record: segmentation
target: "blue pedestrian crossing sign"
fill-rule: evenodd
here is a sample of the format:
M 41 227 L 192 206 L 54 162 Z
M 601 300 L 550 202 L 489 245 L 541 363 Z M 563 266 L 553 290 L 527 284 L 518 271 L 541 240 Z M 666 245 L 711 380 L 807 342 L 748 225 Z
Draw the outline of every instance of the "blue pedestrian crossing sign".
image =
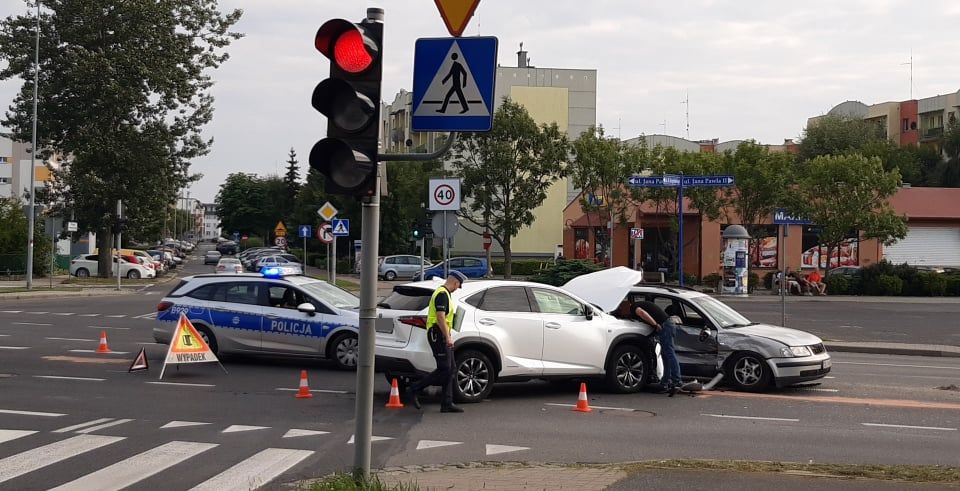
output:
M 350 223 L 349 219 L 333 219 L 332 222 L 332 234 L 335 236 L 349 236 Z
M 416 41 L 414 67 L 412 129 L 416 131 L 462 131 L 483 132 L 491 130 L 494 112 L 494 92 L 498 41 L 496 37 L 470 37 L 466 38 L 421 38 Z
M 299 228 L 299 237 L 302 238 L 308 238 L 312 236 L 312 229 L 311 225 L 300 225 Z

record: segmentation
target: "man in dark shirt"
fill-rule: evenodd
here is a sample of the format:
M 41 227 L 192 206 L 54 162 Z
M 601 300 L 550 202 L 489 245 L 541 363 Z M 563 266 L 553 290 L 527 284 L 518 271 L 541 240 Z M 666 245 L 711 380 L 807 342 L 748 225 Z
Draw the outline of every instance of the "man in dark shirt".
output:
M 661 380 L 661 385 L 664 392 L 669 392 L 672 397 L 682 385 L 680 366 L 675 352 L 674 341 L 676 331 L 675 318 L 670 317 L 658 306 L 654 303 L 649 301 L 641 301 L 633 304 L 631 310 L 636 317 L 650 324 L 657 330 L 660 341 L 662 362 L 664 366 L 664 374 Z

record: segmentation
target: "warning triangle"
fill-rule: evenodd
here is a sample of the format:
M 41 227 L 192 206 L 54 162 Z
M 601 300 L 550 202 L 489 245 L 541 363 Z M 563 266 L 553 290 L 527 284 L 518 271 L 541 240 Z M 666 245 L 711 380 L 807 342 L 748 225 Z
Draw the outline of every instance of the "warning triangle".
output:
M 451 35 L 455 37 L 461 36 L 480 1 L 481 0 L 434 0 L 447 28 Z
M 420 103 L 414 111 L 414 116 L 490 116 L 489 112 L 469 67 L 457 41 L 453 41 L 447 54 L 426 90 Z
M 160 375 L 161 381 L 167 364 L 181 364 L 217 362 L 226 373 L 222 365 L 209 346 L 184 313 L 181 313 L 176 328 L 173 333 Z
M 135 358 L 128 370 L 128 373 L 134 371 L 149 370 L 147 359 L 145 353 L 145 348 L 141 347 L 141 349 Z

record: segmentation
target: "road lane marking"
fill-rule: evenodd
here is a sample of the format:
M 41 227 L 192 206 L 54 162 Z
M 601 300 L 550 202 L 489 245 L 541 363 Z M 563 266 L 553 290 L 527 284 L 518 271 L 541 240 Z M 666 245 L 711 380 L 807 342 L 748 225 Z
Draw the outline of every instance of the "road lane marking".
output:
M 10 313 L 14 314 L 18 313 L 22 313 L 24 311 L 18 310 L 3 310 L 5 311 L 0 311 L 1 312 L 6 313 Z
M 420 450 L 450 446 L 462 444 L 464 442 L 444 441 L 420 440 L 417 445 L 416 450 Z
M 65 313 L 53 313 L 53 315 L 62 316 L 70 316 L 75 315 L 75 313 L 69 312 Z
M 933 430 L 942 431 L 957 431 L 957 428 L 935 427 L 918 426 L 908 425 L 885 424 L 875 423 L 861 423 L 862 425 L 872 427 L 900 428 L 913 429 Z
M 11 335 L 7 334 L 0 334 L 0 337 L 8 337 Z
M 38 431 L 24 430 L 12 430 L 0 429 L 0 443 L 2 443 L 13 440 L 36 433 Z
M 213 384 L 188 383 L 167 382 L 151 381 L 153 382 L 146 382 L 147 384 L 162 385 L 180 386 L 199 387 L 215 387 L 215 385 Z
M 612 410 L 632 412 L 638 411 L 636 409 L 630 408 L 611 407 L 597 406 L 589 406 L 593 409 L 604 410 Z M 572 404 L 550 403 L 544 403 L 548 406 L 565 407 L 575 407 L 576 405 Z
M 121 461 L 53 489 L 59 491 L 87 489 L 94 489 L 102 491 L 118 490 L 126 488 L 210 449 L 215 448 L 219 444 L 176 441 L 172 441 Z
M 13 346 L 0 346 L 0 349 L 13 350 L 21 350 L 28 349 L 31 347 Z
M 51 340 L 72 341 L 92 342 L 96 342 L 98 340 L 94 339 L 89 339 L 73 338 L 51 337 L 47 337 L 44 339 Z
M 212 423 L 202 422 L 180 421 L 174 420 L 160 427 L 160 429 L 176 428 L 183 427 L 197 426 L 204 425 L 208 425 Z
M 73 350 L 68 350 L 69 352 L 74 353 L 97 353 L 97 351 L 96 350 L 88 349 L 71 349 Z M 115 351 L 108 351 L 110 352 L 104 354 L 114 354 L 118 355 L 129 354 L 129 352 Z
M 85 434 L 115 426 L 127 423 L 133 421 L 133 419 L 119 419 L 114 421 L 104 423 L 96 426 L 90 427 L 77 431 L 76 433 Z
M 40 312 L 26 311 L 28 312 L 23 312 L 29 314 L 42 315 L 50 313 L 45 311 L 44 312 Z
M 847 364 L 854 365 L 877 366 L 895 367 L 914 368 L 939 369 L 960 370 L 960 367 L 933 366 L 921 365 L 897 364 L 868 363 L 866 362 L 848 362 L 834 361 L 833 364 Z
M 82 428 L 99 424 L 113 420 L 110 418 L 100 418 L 97 419 L 73 425 L 58 429 L 53 431 L 53 433 L 65 433 Z
M 116 327 L 96 326 L 87 326 L 88 328 L 101 329 L 123 330 L 128 330 L 131 328 L 127 327 Z
M 351 392 L 340 390 L 335 390 L 315 389 L 311 389 L 310 392 L 313 393 L 318 393 L 341 394 L 348 394 Z M 296 392 L 300 390 L 296 388 L 277 388 L 275 390 L 281 391 L 285 391 Z
M 529 450 L 529 447 L 510 446 L 506 445 L 500 445 L 486 444 L 485 452 L 487 456 L 492 455 L 513 452 L 525 450 Z
M 837 377 L 831 376 L 825 376 L 824 379 L 834 379 Z
M 268 429 L 271 427 L 261 426 L 237 425 L 232 425 L 221 431 L 221 433 L 227 433 L 242 432 L 259 430 L 264 429 Z
M 313 451 L 307 450 L 268 448 L 240 462 L 221 473 L 195 487 L 190 491 L 212 491 L 250 489 L 256 489 L 267 484 L 314 453 Z
M 314 436 L 328 434 L 331 432 L 315 430 L 297 429 L 290 429 L 284 434 L 282 438 L 292 438 L 306 436 Z
M 124 440 L 126 437 L 119 437 L 95 435 L 79 435 L 74 437 L 23 452 L 0 460 L 0 483 L 7 481 L 78 455 Z
M 35 375 L 32 377 L 37 378 L 47 379 L 64 380 L 89 381 L 102 382 L 107 379 L 99 378 L 81 377 L 67 376 L 45 375 Z
M 155 312 L 151 312 L 151 313 L 141 315 L 133 317 L 133 318 L 138 319 L 152 319 L 156 317 L 156 313 Z
M 111 318 L 123 318 L 127 316 L 125 315 L 108 315 L 104 317 Z
M 67 415 L 62 413 L 40 412 L 18 410 L 6 409 L 0 409 L 0 413 L 5 414 L 23 415 L 28 416 L 51 417 L 61 417 Z
M 22 322 L 13 322 L 10 324 L 17 325 L 21 325 L 42 326 L 52 326 L 52 324 L 48 323 L 42 323 Z
M 91 314 L 81 314 L 78 316 L 83 317 L 95 317 L 101 315 L 97 313 L 93 313 Z
M 392 437 L 388 437 L 372 435 L 371 438 L 371 442 L 382 441 L 390 440 L 394 439 Z M 347 444 L 354 444 L 355 439 L 355 435 L 351 435 L 350 439 L 347 442 Z
M 720 418 L 738 419 L 749 420 L 773 421 L 790 422 L 799 422 L 799 419 L 789 418 L 762 417 L 744 416 L 731 415 L 713 414 L 701 414 L 701 416 Z
M 822 392 L 835 393 L 839 392 L 839 389 L 826 388 L 812 387 L 791 387 L 788 389 L 800 392 L 807 391 Z
M 701 394 L 703 398 L 718 397 L 727 397 L 753 399 L 767 399 L 797 402 L 801 401 L 822 403 L 862 405 L 864 406 L 904 408 L 913 409 L 935 409 L 960 410 L 960 403 L 931 401 L 925 401 L 906 399 L 883 399 L 825 395 L 823 396 L 805 395 L 798 393 L 787 395 L 716 391 L 711 391 Z

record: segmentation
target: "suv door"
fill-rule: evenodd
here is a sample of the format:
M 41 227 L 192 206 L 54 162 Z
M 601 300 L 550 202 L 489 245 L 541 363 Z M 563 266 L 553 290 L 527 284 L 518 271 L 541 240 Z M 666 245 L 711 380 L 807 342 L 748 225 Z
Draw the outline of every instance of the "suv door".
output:
M 311 355 L 320 355 L 321 344 L 323 333 L 322 326 L 328 314 L 326 307 L 320 305 L 294 286 L 276 283 L 263 283 L 260 299 L 263 316 L 261 349 L 266 352 Z M 303 303 L 312 303 L 317 311 L 313 316 L 299 311 L 297 307 Z
M 476 305 L 474 322 L 478 330 L 488 338 L 494 339 L 499 345 L 502 356 L 502 376 L 514 375 L 539 376 L 543 371 L 542 355 L 543 351 L 543 322 L 539 313 L 534 312 L 525 287 L 518 286 L 494 287 L 479 293 L 482 297 Z M 474 305 L 475 301 L 468 300 L 468 304 Z
M 262 310 L 258 304 L 260 285 L 256 282 L 225 282 L 205 285 L 186 295 L 201 301 L 208 310 L 213 331 L 220 349 L 247 351 L 259 351 L 261 346 L 261 328 Z
M 681 299 L 664 296 L 656 296 L 652 301 L 662 308 L 669 315 L 674 315 L 680 318 L 681 322 L 677 330 L 674 341 L 676 353 L 681 366 L 681 373 L 695 375 L 712 376 L 716 375 L 716 366 L 718 353 L 717 330 L 713 328 L 702 314 L 688 302 Z
M 544 375 L 595 374 L 603 371 L 607 346 L 605 330 L 595 321 L 587 320 L 585 306 L 566 294 L 551 289 L 534 287 L 530 289 L 537 309 L 541 314 L 544 324 L 543 361 Z

